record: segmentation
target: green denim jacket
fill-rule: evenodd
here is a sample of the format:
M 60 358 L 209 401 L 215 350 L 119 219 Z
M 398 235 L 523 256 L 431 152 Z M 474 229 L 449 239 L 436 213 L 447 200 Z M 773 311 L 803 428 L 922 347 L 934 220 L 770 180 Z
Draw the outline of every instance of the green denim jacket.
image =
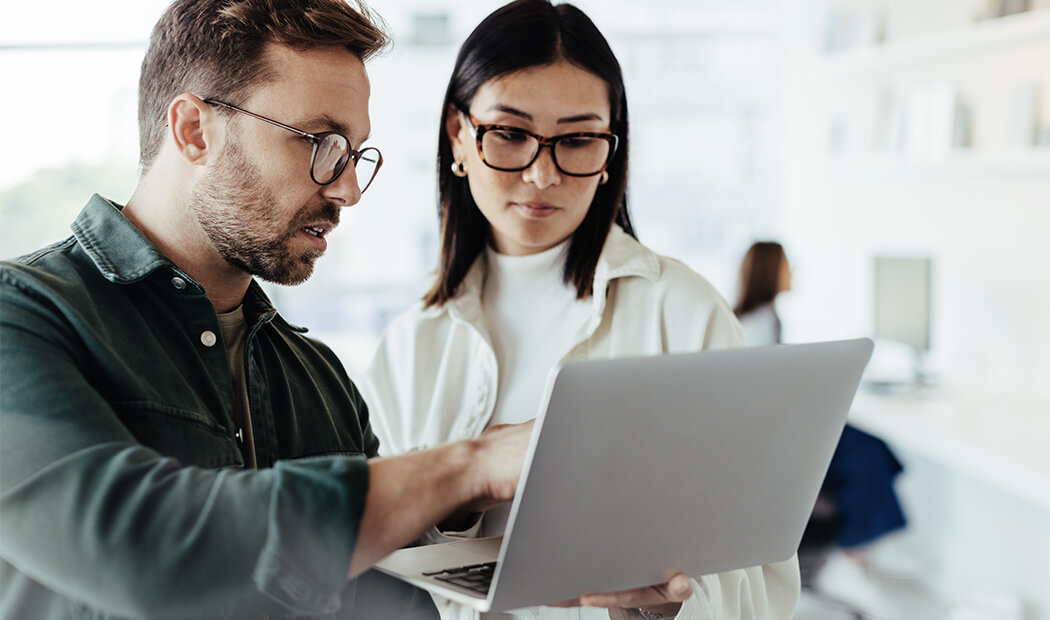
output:
M 369 483 L 366 458 L 377 454 L 378 442 L 370 428 L 366 406 L 333 352 L 281 318 L 254 281 L 245 297 L 247 382 L 259 470 L 246 471 L 234 419 L 232 382 L 217 316 L 202 287 L 157 251 L 112 203 L 95 195 L 72 225 L 74 236 L 15 261 L 0 263 L 0 618 L 131 617 L 135 618 L 342 617 L 356 593 L 346 578 Z

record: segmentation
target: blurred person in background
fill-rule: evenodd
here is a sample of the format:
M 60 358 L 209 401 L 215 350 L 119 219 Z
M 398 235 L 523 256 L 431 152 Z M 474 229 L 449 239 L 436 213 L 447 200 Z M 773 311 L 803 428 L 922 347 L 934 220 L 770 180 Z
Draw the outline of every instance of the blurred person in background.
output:
M 818 502 L 830 500 L 836 527 L 835 535 L 836 547 L 827 557 L 814 582 L 814 587 L 831 598 L 840 600 L 876 617 L 894 617 L 898 614 L 894 605 L 868 576 L 865 564 L 865 551 L 875 540 L 905 527 L 906 522 L 893 486 L 894 479 L 902 470 L 902 466 L 885 442 L 847 424 L 834 453 Z M 776 345 L 782 343 L 782 324 L 776 309 L 776 297 L 792 288 L 792 271 L 781 243 L 760 240 L 749 247 L 741 264 L 738 301 L 734 310 L 742 325 L 748 346 Z
M 504 425 L 534 419 L 553 369 L 562 362 L 743 346 L 743 337 L 729 306 L 706 280 L 678 262 L 655 254 L 636 240 L 625 197 L 628 174 L 628 113 L 620 65 L 596 25 L 575 6 L 540 0 L 521 0 L 502 7 L 484 19 L 461 47 L 442 107 L 438 157 L 441 253 L 434 283 L 421 302 L 394 320 L 385 333 L 361 387 L 375 412 L 373 422 L 385 450 L 398 453 L 484 435 Z M 586 618 L 791 618 L 799 595 L 798 564 L 794 557 L 781 563 L 691 578 L 679 574 L 666 584 L 617 594 L 585 596 L 576 603 L 605 609 L 539 607 L 516 612 L 519 616 L 549 619 Z M 503 534 L 510 506 L 489 503 L 449 519 L 429 535 L 430 540 Z M 443 618 L 474 618 L 475 611 L 436 596 Z

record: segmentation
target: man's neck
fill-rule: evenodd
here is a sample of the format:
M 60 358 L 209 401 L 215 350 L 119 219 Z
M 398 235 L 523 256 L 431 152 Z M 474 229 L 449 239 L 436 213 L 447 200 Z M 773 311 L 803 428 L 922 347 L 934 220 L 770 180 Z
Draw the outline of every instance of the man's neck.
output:
M 188 203 L 188 181 L 166 179 L 160 174 L 147 173 L 143 176 L 123 211 L 128 220 L 139 229 L 160 252 L 204 287 L 207 296 L 218 313 L 231 311 L 241 304 L 251 281 L 249 274 L 227 262 L 217 251 L 191 213 Z

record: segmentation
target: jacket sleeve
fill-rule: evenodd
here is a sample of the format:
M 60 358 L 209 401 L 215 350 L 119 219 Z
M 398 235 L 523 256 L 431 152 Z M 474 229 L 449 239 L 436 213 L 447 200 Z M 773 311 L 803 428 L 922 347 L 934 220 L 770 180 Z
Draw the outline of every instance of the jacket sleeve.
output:
M 409 335 L 397 333 L 399 324 L 395 321 L 382 335 L 376 351 L 357 384 L 371 414 L 370 419 L 373 431 L 379 442 L 379 452 L 381 456 L 395 456 L 419 447 L 414 445 L 410 432 L 412 411 L 411 390 L 404 382 L 412 367 L 410 351 L 403 342 Z
M 764 618 L 772 620 L 788 620 L 793 617 L 801 588 L 797 556 L 783 562 L 700 577 L 693 580 L 694 593 L 685 603 L 676 618 L 680 620 L 733 620 L 747 618 Z
M 41 587 L 110 615 L 137 618 L 317 615 L 339 607 L 369 480 L 364 457 L 333 457 L 280 463 L 272 469 L 259 471 L 219 470 L 185 466 L 138 443 L 85 375 L 86 360 L 78 360 L 76 333 L 48 298 L 15 278 L 6 268 L 0 272 L 0 558 Z
M 417 411 L 416 407 L 426 407 L 429 403 L 415 402 L 416 392 L 435 381 L 433 377 L 414 378 L 420 358 L 415 349 L 418 345 L 418 334 L 416 329 L 415 308 L 393 321 L 385 331 L 367 369 L 359 382 L 359 387 L 372 414 L 371 421 L 375 433 L 379 438 L 381 456 L 392 456 L 418 449 L 433 447 L 424 441 L 422 426 L 417 419 L 423 412 Z M 453 532 L 433 527 L 414 542 L 417 545 L 433 544 L 479 537 L 482 519 L 477 519 L 466 530 Z

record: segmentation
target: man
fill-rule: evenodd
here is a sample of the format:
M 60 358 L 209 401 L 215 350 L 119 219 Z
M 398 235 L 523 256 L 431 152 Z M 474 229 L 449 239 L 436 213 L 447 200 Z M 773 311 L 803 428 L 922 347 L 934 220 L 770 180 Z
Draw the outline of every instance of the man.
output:
M 377 149 L 362 147 L 369 134 L 369 85 L 363 62 L 387 42 L 364 8 L 352 9 L 342 0 L 175 0 L 155 27 L 142 68 L 139 113 L 142 170 L 137 189 L 124 207 L 95 195 L 72 225 L 73 237 L 0 267 L 0 618 L 133 617 L 138 618 L 397 617 L 416 612 L 408 588 L 389 596 L 390 608 L 369 600 L 382 579 L 367 570 L 376 560 L 409 543 L 455 510 L 512 499 L 531 425 L 495 429 L 480 439 L 381 460 L 366 406 L 333 352 L 278 316 L 252 276 L 286 285 L 308 278 L 344 208 L 356 204 L 382 162 Z M 631 594 L 618 593 L 615 604 L 637 604 Z
M 335 0 L 295 2 L 179 0 L 168 9 L 153 32 L 140 83 L 141 181 L 125 207 L 94 196 L 73 224 L 73 237 L 0 268 L 0 618 L 122 617 L 183 618 L 350 615 L 368 593 L 353 580 L 383 555 L 410 542 L 457 507 L 473 499 L 512 498 L 530 429 L 500 431 L 478 441 L 380 461 L 365 404 L 331 351 L 279 317 L 251 276 L 290 285 L 307 279 L 344 207 L 357 203 L 380 156 L 361 147 L 369 133 L 369 85 L 362 62 L 386 43 L 367 15 Z M 233 106 L 289 124 L 294 132 L 238 111 Z

